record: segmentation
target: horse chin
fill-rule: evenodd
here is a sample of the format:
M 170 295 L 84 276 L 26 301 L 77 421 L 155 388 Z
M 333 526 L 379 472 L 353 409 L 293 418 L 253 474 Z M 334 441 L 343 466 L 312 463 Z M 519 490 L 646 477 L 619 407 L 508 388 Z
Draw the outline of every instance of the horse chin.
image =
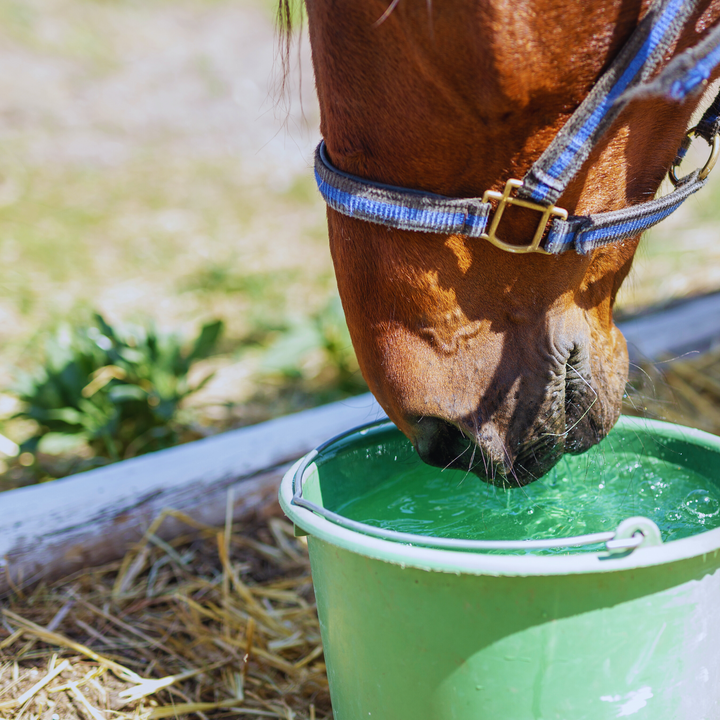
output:
M 552 469 L 563 455 L 563 443 L 555 437 L 543 437 L 526 444 L 512 463 L 502 459 L 494 458 L 485 446 L 474 439 L 467 436 L 459 429 L 445 422 L 438 430 L 443 436 L 443 443 L 437 443 L 429 453 L 421 446 L 416 447 L 423 462 L 445 469 L 454 469 L 474 474 L 480 479 L 490 484 L 503 488 L 519 487 L 530 484 Z

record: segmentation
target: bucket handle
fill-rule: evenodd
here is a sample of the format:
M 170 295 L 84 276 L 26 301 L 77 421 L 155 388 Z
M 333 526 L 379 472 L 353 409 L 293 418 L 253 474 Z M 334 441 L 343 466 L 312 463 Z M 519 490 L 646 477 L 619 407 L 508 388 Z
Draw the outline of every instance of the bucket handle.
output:
M 623 520 L 617 527 L 613 539 L 606 541 L 606 549 L 611 553 L 623 552 L 641 547 L 662 545 L 662 538 L 658 526 L 651 520 L 642 516 L 636 516 Z
M 330 439 L 304 457 L 294 474 L 292 504 L 310 511 L 343 528 L 384 540 L 439 549 L 472 551 L 495 550 L 541 550 L 583 546 L 604 543 L 607 551 L 612 555 L 623 555 L 642 547 L 648 547 L 663 544 L 659 528 L 651 519 L 640 516 L 624 519 L 615 530 L 569 537 L 534 540 L 469 540 L 450 538 L 438 538 L 380 528 L 346 518 L 304 498 L 302 494 L 305 474 L 311 464 L 325 447 L 354 432 L 353 430 Z M 389 424 L 386 419 L 371 425 Z M 296 528 L 296 535 L 306 533 Z

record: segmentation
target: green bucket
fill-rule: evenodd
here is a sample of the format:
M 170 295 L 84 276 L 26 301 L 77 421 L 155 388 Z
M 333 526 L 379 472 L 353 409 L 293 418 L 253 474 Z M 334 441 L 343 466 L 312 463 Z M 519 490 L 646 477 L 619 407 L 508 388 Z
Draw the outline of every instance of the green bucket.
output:
M 616 529 L 563 540 L 498 542 L 412 536 L 359 523 L 334 512 L 351 498 L 394 472 L 393 464 L 414 462 L 406 441 L 390 422 L 361 428 L 334 439 L 298 462 L 284 477 L 280 491 L 280 504 L 299 532 L 307 536 L 335 720 L 605 720 L 622 716 L 641 720 L 717 720 L 720 716 L 720 527 L 685 538 L 662 543 L 655 524 L 643 518 L 629 518 Z M 720 483 L 720 437 L 659 422 L 622 418 L 606 440 L 588 453 L 600 453 L 607 464 L 616 452 L 669 461 L 704 475 L 716 488 Z M 565 554 L 535 554 L 555 545 L 588 545 L 595 550 Z

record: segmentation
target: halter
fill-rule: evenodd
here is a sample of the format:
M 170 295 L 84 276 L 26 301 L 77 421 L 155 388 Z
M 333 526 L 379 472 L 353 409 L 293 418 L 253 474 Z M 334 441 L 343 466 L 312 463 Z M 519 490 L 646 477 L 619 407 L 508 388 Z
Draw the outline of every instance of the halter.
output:
M 557 254 L 573 249 L 583 255 L 600 246 L 634 237 L 669 216 L 690 196 L 702 188 L 720 153 L 720 93 L 695 127 L 688 131 L 668 174 L 676 189 L 666 196 L 615 211 L 568 217 L 567 211 L 554 205 L 614 120 L 634 97 L 661 96 L 679 103 L 705 86 L 720 60 L 720 25 L 714 28 L 701 43 L 675 57 L 653 81 L 647 80 L 677 38 L 695 9 L 698 0 L 659 0 L 647 13 L 613 63 L 522 180 L 509 179 L 502 192 L 487 190 L 481 198 L 455 198 L 374 182 L 341 171 L 332 165 L 322 140 L 315 153 L 315 174 L 318 187 L 327 204 L 341 214 L 398 229 L 482 238 L 507 252 Z M 497 235 L 506 206 L 515 205 L 541 213 L 532 241 L 524 246 L 507 243 Z M 702 137 L 712 149 L 704 166 L 678 179 L 677 171 L 690 146 L 693 136 Z

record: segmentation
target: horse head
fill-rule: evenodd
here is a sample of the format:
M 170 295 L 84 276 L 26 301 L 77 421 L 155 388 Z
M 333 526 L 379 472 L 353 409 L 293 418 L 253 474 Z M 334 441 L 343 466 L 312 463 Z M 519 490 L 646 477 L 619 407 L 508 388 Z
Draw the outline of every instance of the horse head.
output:
M 329 238 L 340 294 L 362 373 L 379 402 L 428 464 L 469 470 L 497 484 L 526 484 L 550 469 L 564 452 L 581 453 L 604 437 L 618 418 L 628 370 L 627 345 L 612 320 L 615 297 L 630 268 L 639 238 L 630 238 L 585 254 L 515 254 L 462 234 L 420 233 L 375 224 L 328 210 Z M 323 135 L 329 160 L 342 171 L 373 181 L 460 198 L 482 196 L 487 189 L 502 191 L 508 178 L 520 178 L 554 138 L 626 42 L 647 9 L 647 2 L 626 0 L 568 3 L 557 0 L 447 0 L 442 3 L 394 0 L 388 9 L 386 0 L 306 0 Z M 576 216 L 618 210 L 649 199 L 656 193 L 684 135 L 698 98 L 679 104 L 657 97 L 639 97 L 623 110 L 562 194 L 558 204 Z M 504 213 L 499 232 L 508 244 L 527 244 L 539 221 L 536 210 L 513 206 Z M 700 3 L 666 59 L 701 39 L 720 13 L 717 4 Z

